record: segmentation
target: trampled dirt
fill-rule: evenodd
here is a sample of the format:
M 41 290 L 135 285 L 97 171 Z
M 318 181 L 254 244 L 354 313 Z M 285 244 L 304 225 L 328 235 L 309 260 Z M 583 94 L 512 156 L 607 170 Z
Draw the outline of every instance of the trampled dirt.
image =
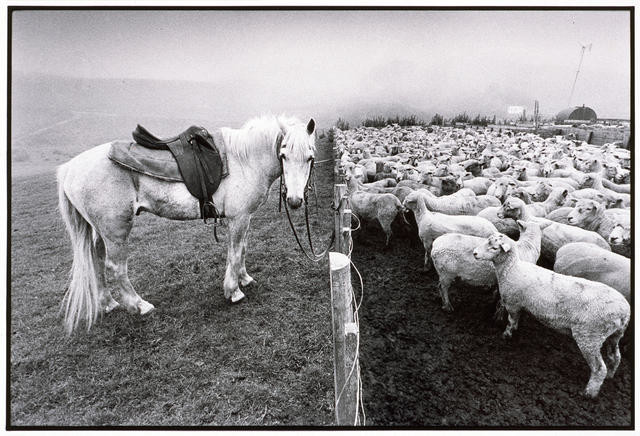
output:
M 449 294 L 455 311 L 448 314 L 442 310 L 435 271 L 425 272 L 423 268 L 423 248 L 415 239 L 399 234 L 397 226 L 389 248 L 384 248 L 384 238 L 380 229 L 370 226 L 354 235 L 352 259 L 364 278 L 364 298 L 360 311 L 361 351 L 360 359 L 368 424 L 403 426 L 516 426 L 520 427 L 559 426 L 630 426 L 632 417 L 632 361 L 628 355 L 624 357 L 614 378 L 604 382 L 599 396 L 593 401 L 580 396 L 589 378 L 589 369 L 573 340 L 544 326 L 527 314 L 522 315 L 519 328 L 511 341 L 502 340 L 501 329 L 492 322 L 494 305 L 491 291 L 454 284 Z

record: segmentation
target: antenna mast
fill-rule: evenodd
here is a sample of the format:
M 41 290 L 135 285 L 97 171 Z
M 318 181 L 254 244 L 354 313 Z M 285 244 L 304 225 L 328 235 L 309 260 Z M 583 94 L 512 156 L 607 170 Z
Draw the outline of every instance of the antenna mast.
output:
M 571 107 L 571 102 L 573 95 L 578 76 L 580 70 L 584 55 L 586 49 L 588 48 L 589 52 L 591 51 L 592 43 L 588 44 L 589 45 L 584 45 L 580 43 L 581 47 L 581 54 L 578 66 L 572 87 L 567 107 Z

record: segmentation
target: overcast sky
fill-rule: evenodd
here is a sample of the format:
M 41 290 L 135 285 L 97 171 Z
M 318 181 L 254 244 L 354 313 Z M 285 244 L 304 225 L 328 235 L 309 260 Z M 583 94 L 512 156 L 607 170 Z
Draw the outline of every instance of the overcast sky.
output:
M 339 107 L 360 102 L 364 104 L 405 103 L 427 111 L 458 111 L 466 104 L 489 111 L 506 110 L 505 104 L 533 106 L 533 99 L 537 97 L 544 113 L 554 113 L 566 106 L 580 55 L 580 43 L 594 45 L 585 55 L 572 103 L 592 106 L 600 116 L 629 116 L 630 47 L 629 12 L 601 11 L 179 11 L 17 11 L 13 17 L 12 53 L 13 71 L 93 78 L 141 78 L 222 82 L 238 88 L 238 98 L 251 98 L 251 94 L 268 90 L 269 95 Z

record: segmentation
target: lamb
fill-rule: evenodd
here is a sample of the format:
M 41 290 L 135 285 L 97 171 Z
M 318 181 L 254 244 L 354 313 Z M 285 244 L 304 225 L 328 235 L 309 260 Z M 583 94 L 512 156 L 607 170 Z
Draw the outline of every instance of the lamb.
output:
M 603 205 L 592 200 L 579 200 L 574 209 L 567 217 L 567 221 L 570 225 L 574 225 L 582 228 L 586 230 L 590 230 L 598 233 L 607 241 L 617 222 L 605 213 L 606 209 Z
M 501 203 L 495 197 L 486 195 L 476 196 L 470 196 L 456 193 L 448 196 L 436 197 L 428 190 L 422 189 L 417 191 L 424 197 L 427 207 L 430 211 L 437 212 L 449 215 L 476 215 L 485 208 L 491 206 L 497 206 Z
M 603 178 L 601 174 L 595 173 L 589 173 L 584 176 L 580 187 L 589 187 L 603 191 L 606 190 L 613 191 L 617 193 L 623 193 L 630 194 L 630 184 L 620 184 L 614 183 L 605 178 Z
M 414 190 L 409 187 L 405 186 L 396 186 L 391 193 L 397 197 L 401 203 L 403 202 L 407 195 L 413 191 Z
M 603 193 L 610 203 L 615 203 L 625 207 L 630 206 L 630 188 L 625 192 L 627 193 L 617 190 L 620 188 L 610 189 L 604 186 L 603 185 L 603 180 L 599 174 L 589 173 L 591 174 L 585 174 L 581 180 L 580 187 L 583 188 L 591 188 Z M 609 183 L 610 185 L 619 186 L 623 185 L 617 185 Z
M 448 293 L 451 285 L 456 278 L 460 279 L 463 283 L 478 287 L 494 288 L 497 283 L 495 271 L 492 263 L 488 261 L 474 261 L 473 249 L 483 242 L 483 238 L 455 233 L 450 233 L 438 237 L 434 241 L 431 256 L 435 268 L 439 276 L 439 288 L 442 301 L 442 309 L 448 312 L 452 312 L 453 308 L 450 302 Z M 516 246 L 523 261 L 536 263 L 540 255 L 541 231 L 538 223 L 518 221 L 518 225 L 522 232 Z
M 500 200 L 500 202 L 504 201 L 506 197 L 508 187 L 515 188 L 519 186 L 518 182 L 511 176 L 503 176 L 498 179 L 488 188 L 487 195 L 491 195 L 494 196 Z
M 353 212 L 358 218 L 370 221 L 377 220 L 382 228 L 386 236 L 386 245 L 388 245 L 391 234 L 391 224 L 398 213 L 404 210 L 402 205 L 395 195 L 388 193 L 383 194 L 369 193 L 361 190 L 357 180 L 351 174 L 347 174 L 344 179 L 347 181 L 350 205 Z
M 474 191 L 475 195 L 483 195 L 487 194 L 487 191 L 493 182 L 489 179 L 484 177 L 477 177 L 468 180 L 464 180 L 464 188 L 468 188 Z
M 619 291 L 630 304 L 631 286 L 630 282 L 631 274 L 631 263 L 629 259 L 617 254 L 602 249 L 596 245 L 580 242 L 566 244 L 558 250 L 553 270 L 561 274 L 578 277 L 603 283 Z
M 567 217 L 574 209 L 573 207 L 562 207 L 550 212 L 546 217 L 547 219 L 564 224 L 568 224 Z
M 460 178 L 452 175 L 449 175 L 441 177 L 433 176 L 428 173 L 423 173 L 422 183 L 428 186 L 430 191 L 439 196 L 453 193 L 463 187 L 463 183 Z
M 531 215 L 540 217 L 544 217 L 554 210 L 562 206 L 566 200 L 568 193 L 567 189 L 561 188 L 554 188 L 545 201 L 540 203 L 534 203 L 525 205 Z
M 541 252 L 541 257 L 551 262 L 555 261 L 557 251 L 563 246 L 572 242 L 586 242 L 594 244 L 607 251 L 612 251 L 609 243 L 603 238 L 598 233 L 570 225 L 549 221 L 541 222 L 542 233 Z
M 560 332 L 571 334 L 592 371 L 583 395 L 592 398 L 596 397 L 605 378 L 613 378 L 620 362 L 620 353 L 618 344 L 628 325 L 630 317 L 630 305 L 618 291 L 604 284 L 580 278 L 563 275 L 521 260 L 513 242 L 503 235 L 497 234 L 490 237 L 473 251 L 474 257 L 479 260 L 489 260 L 494 264 L 501 298 L 508 313 L 508 324 L 503 334 L 504 339 L 511 339 L 513 332 L 517 329 L 521 311 L 525 310 L 544 324 Z M 604 349 L 606 364 L 600 350 Z
M 577 190 L 571 192 L 570 198 L 569 196 L 566 200 L 573 199 L 579 200 L 584 199 L 588 199 L 596 201 L 606 206 L 611 202 L 615 200 L 614 199 L 600 191 L 592 188 L 585 188 Z
M 622 255 L 630 259 L 631 251 L 631 244 L 630 225 L 624 225 L 620 223 L 617 223 L 614 228 L 610 235 L 608 240 L 611 245 L 611 248 L 614 253 Z
M 436 212 L 431 212 L 427 207 L 425 200 L 425 195 L 418 190 L 409 194 L 405 199 L 403 204 L 405 208 L 413 211 L 418 227 L 418 233 L 425 249 L 424 264 L 425 262 L 425 269 L 429 270 L 431 266 L 430 261 L 430 254 L 433 240 L 442 235 L 448 233 L 458 233 L 475 236 L 485 237 L 498 231 L 495 226 L 485 219 L 477 216 L 463 216 L 447 215 Z
M 504 234 L 514 239 L 518 239 L 519 231 L 518 226 L 516 222 L 513 218 L 499 218 L 498 215 L 501 209 L 501 206 L 496 206 L 494 207 L 488 207 L 479 212 L 477 216 L 484 218 L 490 221 L 496 228 L 499 232 Z

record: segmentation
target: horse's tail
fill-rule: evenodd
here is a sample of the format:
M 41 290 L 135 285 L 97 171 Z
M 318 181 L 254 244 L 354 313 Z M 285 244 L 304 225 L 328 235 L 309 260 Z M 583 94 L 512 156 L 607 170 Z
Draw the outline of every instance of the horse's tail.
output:
M 73 251 L 73 262 L 70 272 L 69 284 L 63 300 L 61 309 L 65 311 L 64 323 L 67 334 L 71 334 L 81 320 L 85 320 L 88 330 L 97 319 L 100 307 L 100 296 L 94 261 L 96 256 L 93 240 L 94 229 L 71 202 L 64 189 L 64 179 L 68 169 L 64 164 L 57 169 L 57 176 L 59 203 L 59 210 L 70 237 Z

